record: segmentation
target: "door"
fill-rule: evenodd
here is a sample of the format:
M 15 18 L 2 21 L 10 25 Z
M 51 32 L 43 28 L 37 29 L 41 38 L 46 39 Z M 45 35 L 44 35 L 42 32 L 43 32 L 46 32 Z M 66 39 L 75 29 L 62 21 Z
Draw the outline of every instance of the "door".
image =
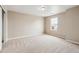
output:
M 0 6 L 0 51 L 2 48 L 2 8 Z
M 5 13 L 3 9 L 2 10 L 2 42 L 3 44 L 1 45 L 4 45 L 4 26 L 5 28 L 4 23 L 4 15 Z

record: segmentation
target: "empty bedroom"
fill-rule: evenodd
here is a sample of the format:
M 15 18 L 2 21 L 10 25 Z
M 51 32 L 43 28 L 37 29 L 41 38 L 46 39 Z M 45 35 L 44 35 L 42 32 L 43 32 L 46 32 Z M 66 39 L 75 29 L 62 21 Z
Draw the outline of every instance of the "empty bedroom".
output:
M 79 6 L 77 5 L 1 5 L 0 8 L 0 29 L 1 27 L 0 32 L 0 52 L 3 53 L 79 53 L 79 25 L 78 27 L 79 23 Z

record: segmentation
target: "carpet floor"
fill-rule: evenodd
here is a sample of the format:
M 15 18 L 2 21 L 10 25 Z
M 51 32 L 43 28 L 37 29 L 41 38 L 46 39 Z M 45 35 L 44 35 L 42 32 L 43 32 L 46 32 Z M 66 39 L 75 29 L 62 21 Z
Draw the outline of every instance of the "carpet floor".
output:
M 48 35 L 40 35 L 38 36 L 30 37 L 26 38 L 28 37 L 17 39 L 9 40 L 4 46 L 2 50 L 2 53 L 78 53 L 79 51 L 79 46 L 66 41 L 63 39 Z

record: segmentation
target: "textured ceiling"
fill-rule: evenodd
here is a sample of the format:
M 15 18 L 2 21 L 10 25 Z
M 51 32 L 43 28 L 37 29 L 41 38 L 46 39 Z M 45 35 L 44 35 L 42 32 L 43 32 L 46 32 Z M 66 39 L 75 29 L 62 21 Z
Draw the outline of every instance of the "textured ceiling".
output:
M 50 16 L 58 13 L 63 12 L 70 8 L 75 7 L 74 5 L 44 5 L 45 10 L 41 10 L 41 5 L 7 5 L 7 10 L 11 11 L 15 11 L 21 13 L 32 14 L 33 15 L 47 17 L 45 16 Z

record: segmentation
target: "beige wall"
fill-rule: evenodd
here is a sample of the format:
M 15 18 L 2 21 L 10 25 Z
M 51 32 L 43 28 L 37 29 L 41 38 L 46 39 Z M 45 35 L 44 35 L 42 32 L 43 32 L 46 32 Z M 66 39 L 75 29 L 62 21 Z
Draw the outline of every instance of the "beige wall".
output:
M 8 11 L 8 38 L 11 38 L 9 39 L 14 38 L 21 37 L 28 36 L 26 37 L 31 36 L 38 35 L 43 33 L 44 29 L 44 21 L 42 17 L 35 16 L 31 15 L 18 13 L 16 12 Z
M 45 20 L 46 18 L 45 25 L 45 33 L 59 37 L 64 38 L 68 40 L 73 40 L 71 41 L 79 42 L 79 6 L 72 8 L 63 13 L 52 16 L 46 17 Z M 59 19 L 58 28 L 57 32 L 56 32 L 52 30 L 52 31 L 48 28 L 50 28 L 50 19 L 54 17 L 58 17 Z

